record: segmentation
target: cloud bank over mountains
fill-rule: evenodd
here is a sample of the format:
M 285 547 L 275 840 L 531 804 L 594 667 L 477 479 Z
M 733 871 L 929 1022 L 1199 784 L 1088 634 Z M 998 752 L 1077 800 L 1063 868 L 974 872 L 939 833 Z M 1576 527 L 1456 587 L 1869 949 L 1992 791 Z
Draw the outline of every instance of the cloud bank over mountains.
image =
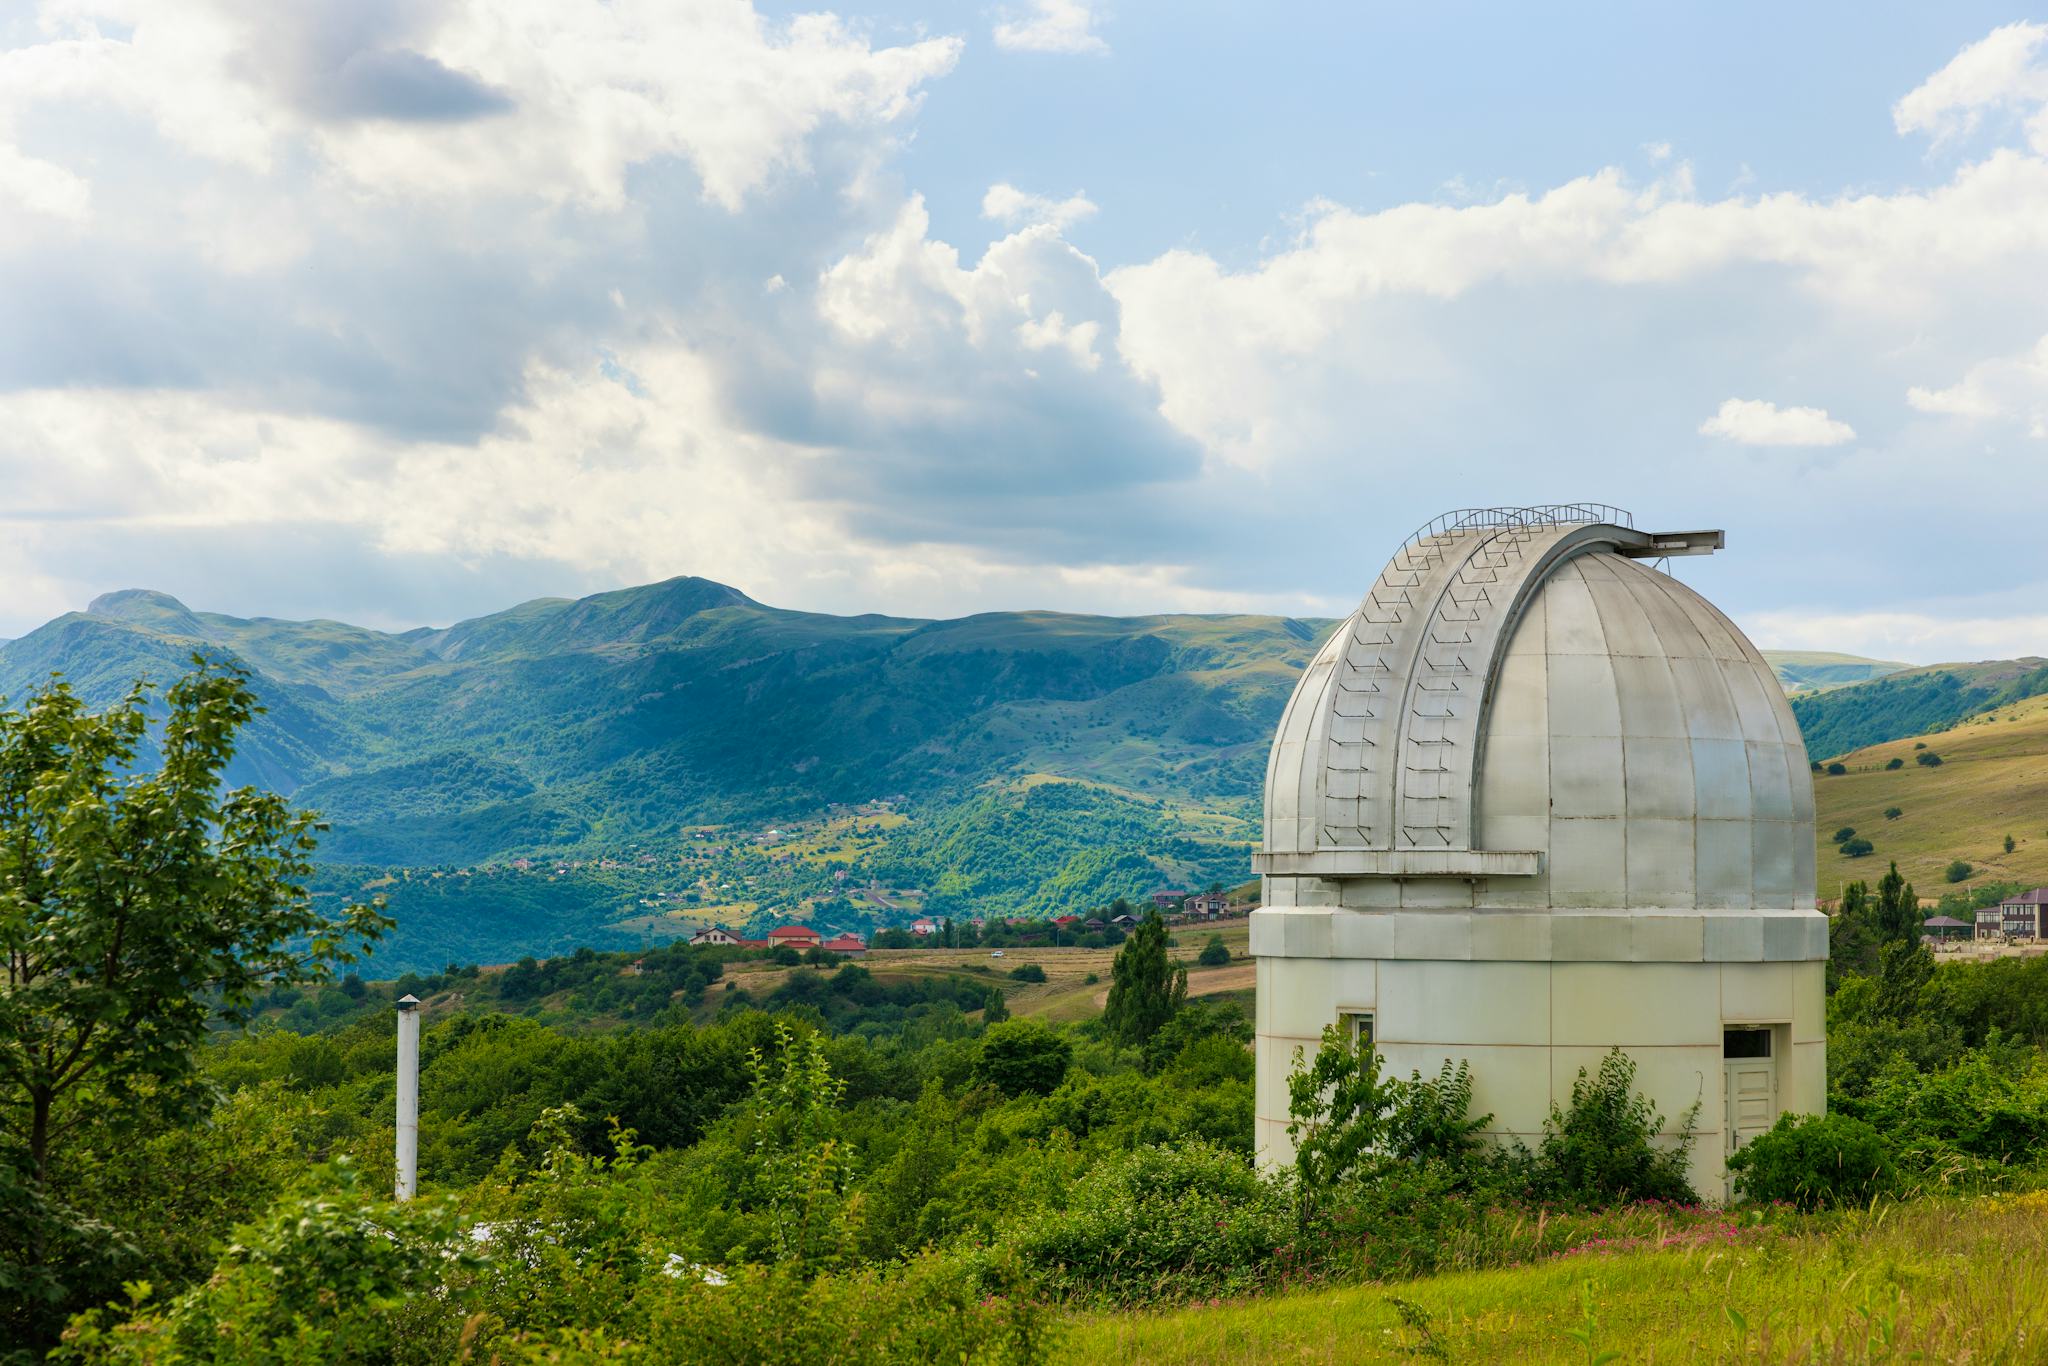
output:
M 1683 149 L 1473 201 L 1273 204 L 1289 231 L 1247 252 L 1189 243 L 1106 263 L 1075 244 L 1099 213 L 1089 196 L 991 168 L 971 192 L 985 237 L 943 241 L 903 152 L 971 47 L 1043 68 L 1117 60 L 1087 4 L 1014 6 L 987 31 L 879 33 L 857 17 L 774 18 L 735 0 L 322 0 L 281 10 L 243 0 L 47 0 L 0 29 L 0 309 L 0 635 L 20 630 L 110 587 L 149 583 L 221 611 L 340 616 L 381 626 L 445 620 L 527 597 L 698 572 L 791 607 L 938 613 L 1037 605 L 1096 610 L 1343 611 L 1408 526 L 1459 504 L 1602 497 L 1654 520 L 1728 524 L 1732 551 L 1696 572 L 1738 615 L 1767 613 L 1777 642 L 1882 653 L 1910 617 L 1914 659 L 2027 643 L 2048 573 L 1999 551 L 2000 531 L 2038 524 L 2048 476 L 2048 24 L 1998 27 L 1869 117 L 1925 149 L 1919 184 L 1699 190 Z M 1898 553 L 1915 534 L 1943 541 L 1940 556 Z

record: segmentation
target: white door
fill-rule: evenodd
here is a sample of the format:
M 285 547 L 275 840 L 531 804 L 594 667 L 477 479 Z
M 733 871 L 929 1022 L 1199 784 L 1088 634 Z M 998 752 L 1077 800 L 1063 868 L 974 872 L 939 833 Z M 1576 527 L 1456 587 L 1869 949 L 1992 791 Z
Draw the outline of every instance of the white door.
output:
M 1725 1153 L 1731 1154 L 1749 1140 L 1771 1128 L 1776 1120 L 1778 1111 L 1776 1091 L 1775 1059 L 1767 1056 L 1726 1060 Z

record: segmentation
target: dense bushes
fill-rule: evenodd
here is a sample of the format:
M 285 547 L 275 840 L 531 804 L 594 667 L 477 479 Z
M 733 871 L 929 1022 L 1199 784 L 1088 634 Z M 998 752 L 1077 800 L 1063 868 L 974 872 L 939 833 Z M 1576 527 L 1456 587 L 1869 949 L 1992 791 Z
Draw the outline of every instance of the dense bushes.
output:
M 1737 1191 L 1755 1201 L 1789 1203 L 1804 1209 L 1863 1203 L 1895 1191 L 1897 1178 L 1886 1143 L 1871 1125 L 1846 1115 L 1806 1116 L 1783 1114 L 1771 1130 L 1754 1138 L 1727 1159 Z
M 1246 1293 L 1261 1286 L 1279 1270 L 1273 1260 L 1293 1235 L 1290 1204 L 1283 1185 L 1260 1178 L 1241 1156 L 1196 1141 L 1172 1147 L 1146 1147 L 1107 1162 L 1080 1185 L 1068 1207 L 1039 1214 L 1005 1231 L 1004 1242 L 1056 1297 L 1099 1303 L 1126 1304 Z
M 1651 1102 L 1634 1092 L 1635 1062 L 1617 1049 L 1609 1054 L 1591 1076 L 1582 1067 L 1573 1086 L 1570 1106 L 1560 1109 L 1554 1103 L 1530 1175 L 1530 1190 L 1540 1197 L 1571 1204 L 1609 1204 L 1648 1199 L 1688 1202 L 1695 1200 L 1687 1175 L 1698 1101 L 1679 1120 L 1679 1140 L 1660 1146 L 1663 1118 Z

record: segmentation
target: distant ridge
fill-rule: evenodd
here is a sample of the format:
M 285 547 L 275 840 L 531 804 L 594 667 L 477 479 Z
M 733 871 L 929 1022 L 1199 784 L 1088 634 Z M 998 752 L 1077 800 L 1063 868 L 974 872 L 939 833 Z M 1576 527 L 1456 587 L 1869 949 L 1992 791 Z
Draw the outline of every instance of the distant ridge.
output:
M 1875 744 L 1944 730 L 1985 710 L 2048 692 L 2048 659 L 2031 656 L 2022 659 L 1943 664 L 1912 668 L 1869 681 L 1792 697 L 1792 706 L 1812 758 L 1829 759 Z
M 1876 660 L 1849 654 L 1815 651 L 1764 650 L 1763 656 L 1772 666 L 1787 694 L 1824 690 L 1868 680 L 1913 668 L 1904 662 Z

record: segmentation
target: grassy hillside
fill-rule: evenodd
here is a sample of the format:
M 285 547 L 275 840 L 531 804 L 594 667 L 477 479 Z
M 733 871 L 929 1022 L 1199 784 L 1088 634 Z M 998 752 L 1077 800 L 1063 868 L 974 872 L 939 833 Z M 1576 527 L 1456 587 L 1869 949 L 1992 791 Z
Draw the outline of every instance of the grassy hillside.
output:
M 1907 670 L 1868 682 L 1794 696 L 1791 702 L 1811 756 L 1830 758 L 1876 743 L 1942 730 L 1985 709 L 2048 692 L 2048 659 L 2029 657 L 2014 660 L 1935 665 Z
M 1507 1269 L 1449 1274 L 1395 1286 L 1359 1285 L 1153 1313 L 1106 1315 L 1082 1320 L 1060 1346 L 1061 1360 L 1180 1363 L 1461 1361 L 1534 1363 L 1750 1361 L 2016 1361 L 2038 1359 L 2031 1347 L 2048 1331 L 2048 1224 L 2039 1195 L 1891 1208 L 1790 1236 L 1746 1226 L 1739 1216 L 1717 1227 L 1645 1227 L 1641 1236 L 1587 1246 Z M 1533 1226 L 1502 1231 L 1536 1242 Z
M 1976 870 L 1965 885 L 1997 880 L 2048 886 L 2048 696 L 2037 696 L 1996 710 L 1942 732 L 1872 745 L 1841 756 L 1847 772 L 1839 776 L 1815 775 L 1819 845 L 1818 876 L 1822 896 L 1834 896 L 1840 883 L 1859 878 L 1873 881 L 1893 858 L 1923 896 L 1947 890 L 1942 871 L 1956 858 L 1970 862 Z M 1871 856 L 1844 858 L 1829 836 L 1846 825 L 1876 846 Z M 1916 762 L 1926 752 L 1943 760 L 1936 768 Z M 2001 843 L 2008 832 L 2015 839 L 2015 851 L 2005 854 Z M 1883 813 L 1894 806 L 1903 814 L 1888 820 Z

